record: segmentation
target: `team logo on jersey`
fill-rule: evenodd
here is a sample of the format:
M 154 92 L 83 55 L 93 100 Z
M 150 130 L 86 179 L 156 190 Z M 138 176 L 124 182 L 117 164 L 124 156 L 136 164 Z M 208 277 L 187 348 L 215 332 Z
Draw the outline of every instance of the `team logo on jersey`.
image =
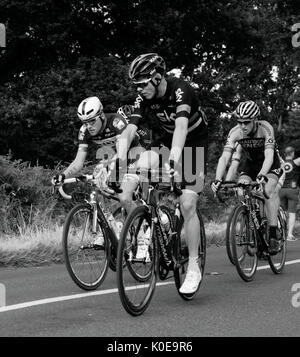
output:
M 285 162 L 283 166 L 283 171 L 284 169 L 285 173 L 290 173 L 293 169 L 293 165 L 291 163 L 287 162 Z
M 118 129 L 121 130 L 125 127 L 125 123 L 120 119 L 119 118 L 115 118 L 113 121 L 113 126 Z
M 273 144 L 275 142 L 274 139 L 270 138 L 267 140 L 268 145 L 269 144 Z
M 136 99 L 134 104 L 134 108 L 140 108 L 140 104 L 143 100 L 143 98 L 139 95 Z
M 281 168 L 277 169 L 272 170 L 278 175 L 280 174 L 281 169 L 279 169 Z
M 176 97 L 176 102 L 182 102 L 182 96 L 184 92 L 179 88 L 178 88 L 175 93 Z

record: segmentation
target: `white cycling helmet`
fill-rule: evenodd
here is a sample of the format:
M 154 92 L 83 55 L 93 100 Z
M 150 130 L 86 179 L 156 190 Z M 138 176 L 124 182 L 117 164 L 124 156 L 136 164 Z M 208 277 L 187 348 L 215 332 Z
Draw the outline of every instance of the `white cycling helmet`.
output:
M 260 115 L 260 111 L 259 107 L 255 102 L 250 100 L 250 101 L 241 102 L 237 107 L 234 113 L 238 119 L 251 120 L 257 119 Z
M 96 117 L 101 115 L 103 112 L 103 106 L 101 102 L 98 97 L 94 96 L 93 97 L 89 97 L 85 99 L 79 104 L 77 114 L 80 120 L 84 122 L 88 121 Z

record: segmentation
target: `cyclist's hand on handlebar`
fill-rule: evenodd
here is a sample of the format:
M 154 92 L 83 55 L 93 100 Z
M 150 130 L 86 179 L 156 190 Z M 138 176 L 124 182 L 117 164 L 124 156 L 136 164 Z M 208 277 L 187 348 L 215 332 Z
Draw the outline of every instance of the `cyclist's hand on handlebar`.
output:
M 268 180 L 267 176 L 260 174 L 258 174 L 256 178 L 256 182 L 260 184 L 262 184 L 268 182 Z
M 218 191 L 222 182 L 221 180 L 215 180 L 211 182 L 211 190 L 216 194 Z
M 177 176 L 179 176 L 178 170 L 178 166 L 180 165 L 176 164 L 174 160 L 169 160 L 169 163 L 165 163 L 165 168 L 167 172 L 168 170 L 168 173 L 171 179 L 172 179 Z
M 65 179 L 65 174 L 57 174 L 53 176 L 51 180 L 52 185 L 57 186 L 63 184 L 63 183 Z

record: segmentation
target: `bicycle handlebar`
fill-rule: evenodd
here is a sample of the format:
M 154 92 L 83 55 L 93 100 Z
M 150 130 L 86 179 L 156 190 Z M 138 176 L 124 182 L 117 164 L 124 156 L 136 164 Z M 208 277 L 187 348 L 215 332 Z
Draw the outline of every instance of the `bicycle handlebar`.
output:
M 175 179 L 174 175 L 170 177 L 169 172 L 169 170 L 163 169 L 158 169 L 154 170 L 148 169 L 140 169 L 136 171 L 138 176 L 143 175 L 141 174 L 146 173 L 146 176 L 149 181 L 151 181 L 151 175 L 155 175 L 158 174 L 158 177 L 162 177 L 165 173 L 166 176 L 167 174 L 170 179 L 169 181 L 161 182 L 157 182 L 158 189 L 161 190 L 170 189 L 170 192 L 174 192 L 176 196 L 181 196 L 182 194 L 182 190 L 178 186 L 175 181 Z M 168 184 L 168 187 L 166 187 L 166 184 Z
M 64 182 L 60 185 L 59 186 L 58 190 L 62 197 L 66 199 L 72 199 L 72 195 L 67 194 L 64 190 L 63 187 L 64 184 L 79 182 L 85 182 L 92 181 L 94 178 L 94 176 L 90 174 L 85 174 L 87 175 L 81 175 L 76 177 L 70 178 L 65 179 Z M 115 194 L 116 193 L 108 188 L 107 187 L 107 191 L 99 189 L 98 190 L 100 193 L 102 195 L 110 199 L 110 198 L 115 200 L 119 202 L 119 198 L 114 196 Z
M 255 188 L 260 187 L 261 191 L 262 191 L 263 195 L 266 199 L 269 199 L 270 197 L 265 191 L 265 187 L 263 182 L 259 183 L 256 181 L 252 181 L 248 183 L 244 183 L 240 182 L 239 183 L 232 181 L 223 182 L 225 183 L 221 183 L 220 188 L 245 188 L 243 189 L 250 187 L 251 189 Z M 219 195 L 218 190 L 217 192 L 217 198 L 222 202 L 223 202 Z

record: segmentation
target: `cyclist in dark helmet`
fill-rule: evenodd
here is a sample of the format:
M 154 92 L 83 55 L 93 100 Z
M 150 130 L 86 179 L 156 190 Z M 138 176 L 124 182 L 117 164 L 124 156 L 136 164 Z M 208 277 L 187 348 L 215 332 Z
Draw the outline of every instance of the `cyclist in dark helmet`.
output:
M 129 70 L 129 77 L 138 92 L 134 105 L 134 109 L 130 116 L 128 125 L 120 137 L 117 148 L 120 165 L 125 160 L 127 151 L 133 138 L 146 114 L 150 112 L 155 118 L 155 125 L 163 134 L 160 140 L 164 143 L 163 151 L 156 148 L 142 154 L 137 164 L 141 168 L 157 168 L 159 164 L 159 157 L 162 156 L 162 161 L 166 161 L 171 176 L 178 172 L 182 183 L 183 193 L 180 199 L 181 208 L 184 219 L 184 235 L 187 239 L 187 243 L 189 251 L 189 259 L 187 275 L 179 291 L 186 294 L 193 293 L 197 290 L 202 278 L 199 266 L 198 252 L 200 232 L 200 225 L 196 211 L 199 195 L 203 189 L 206 170 L 207 146 L 208 140 L 207 121 L 194 88 L 187 82 L 180 78 L 172 77 L 166 77 L 166 65 L 164 59 L 156 53 L 148 53 L 138 56 L 131 64 Z M 147 244 L 145 244 L 145 251 L 147 251 Z

